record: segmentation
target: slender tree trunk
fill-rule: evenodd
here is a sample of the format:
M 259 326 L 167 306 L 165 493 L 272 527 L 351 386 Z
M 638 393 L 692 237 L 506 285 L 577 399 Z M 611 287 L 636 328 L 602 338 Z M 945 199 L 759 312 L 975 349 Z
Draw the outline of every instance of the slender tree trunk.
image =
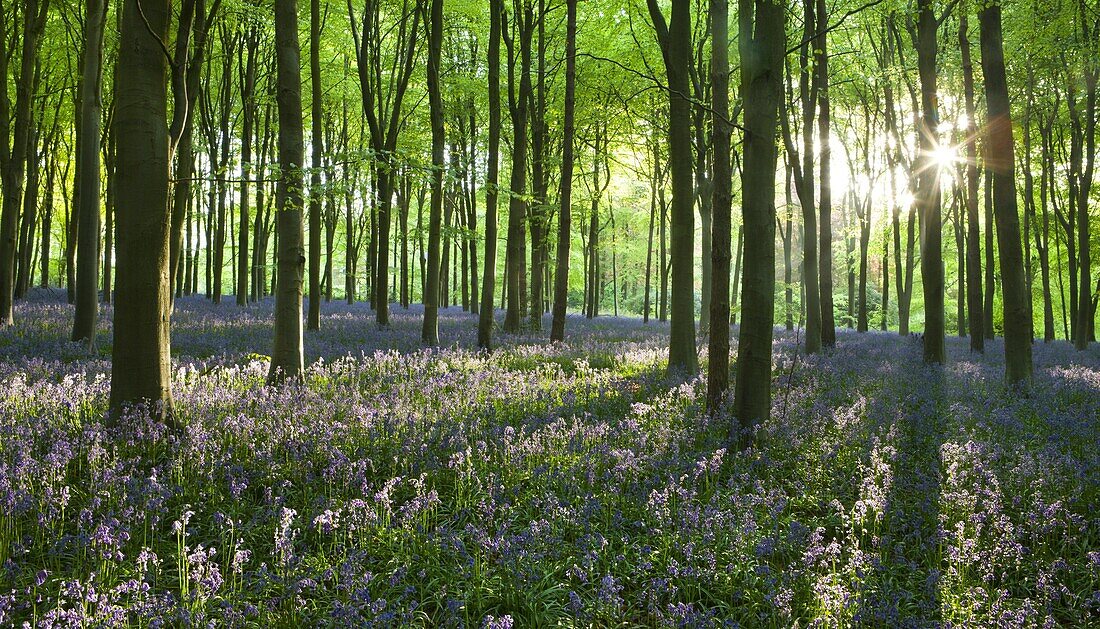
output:
M 323 167 L 322 89 L 320 67 L 320 48 L 321 26 L 320 0 L 310 0 L 310 63 L 311 83 L 311 169 L 308 220 L 309 224 L 308 260 L 309 264 L 309 301 L 306 328 L 310 330 L 320 330 L 321 272 L 321 216 L 323 195 L 321 171 Z M 388 300 L 383 296 L 383 302 Z
M 238 261 L 235 294 L 237 306 L 243 306 L 248 303 L 250 282 L 249 265 L 249 232 L 251 228 L 250 211 L 250 180 L 253 176 L 252 161 L 252 148 L 256 107 L 254 100 L 258 33 L 250 32 L 245 35 L 246 60 L 243 71 L 241 95 L 242 107 L 241 163 L 242 181 L 240 186 L 238 238 Z M 258 243 L 254 242 L 252 246 L 257 247 Z
M 9 98 L 0 98 L 0 174 L 2 178 L 3 200 L 0 212 L 0 328 L 13 324 L 13 299 L 15 284 L 15 268 L 18 232 L 19 212 L 22 200 L 30 132 L 33 125 L 33 84 L 40 37 L 44 28 L 49 0 L 24 0 L 22 4 L 23 12 L 23 30 L 20 73 L 15 82 L 16 102 L 14 117 L 9 112 Z M 9 59 L 4 50 L 0 52 L 4 59 L 0 64 L 0 76 L 7 80 Z M 7 44 L 7 16 L 0 19 L 0 38 Z
M 820 36 L 813 45 L 815 51 L 819 106 L 818 125 L 819 136 L 820 186 L 819 212 L 820 218 L 819 245 L 819 271 L 821 311 L 821 328 L 822 344 L 826 347 L 834 347 L 836 342 L 833 289 L 832 222 L 831 155 L 831 111 L 830 107 L 827 32 L 822 30 Z M 828 23 L 825 0 L 817 0 L 817 21 L 820 26 Z
M 40 259 L 40 287 L 48 289 L 50 278 L 50 268 L 51 236 L 54 205 L 53 199 L 56 167 L 56 160 L 51 158 L 47 163 L 47 169 L 46 192 L 44 201 L 40 247 L 41 254 Z M 110 206 L 108 206 L 108 247 L 110 242 Z M 105 290 L 110 287 L 109 274 L 109 266 L 106 272 Z M 112 195 L 108 194 L 109 201 Z
M 707 385 L 708 408 L 713 414 L 720 408 L 729 387 L 730 319 L 729 287 L 730 281 L 732 202 L 732 186 L 730 157 L 729 90 L 730 74 L 728 54 L 728 0 L 711 0 L 709 13 L 712 43 L 711 82 L 713 90 L 712 100 L 713 182 L 711 257 L 711 272 L 710 331 L 708 352 L 709 362 Z M 789 282 L 790 258 L 788 245 L 786 261 Z M 788 217 L 788 233 L 791 228 Z
M 668 371 L 690 377 L 699 371 L 695 343 L 694 298 L 694 189 L 691 168 L 692 153 L 691 138 L 691 104 L 688 100 L 689 88 L 689 66 L 691 59 L 691 0 L 672 0 L 671 17 L 667 24 L 656 0 L 647 0 L 648 9 L 657 31 L 664 58 L 669 90 L 669 160 L 672 182 L 671 232 L 671 324 Z
M 428 259 L 427 264 L 424 303 L 425 312 L 423 321 L 422 340 L 426 345 L 439 345 L 437 312 L 439 301 L 440 255 L 441 226 L 443 205 L 443 188 L 445 135 L 443 103 L 440 82 L 440 71 L 442 52 L 443 22 L 443 0 L 431 0 L 430 10 L 427 72 L 432 138 L 432 158 L 431 201 L 429 221 Z
M 959 42 L 962 58 L 967 126 L 965 132 L 966 162 L 966 192 L 965 196 L 967 229 L 966 234 L 966 273 L 968 312 L 971 351 L 984 352 L 984 335 L 983 299 L 981 277 L 981 261 L 978 204 L 979 180 L 977 157 L 977 137 L 976 108 L 974 104 L 974 80 L 968 35 L 967 11 L 960 11 Z
M 81 191 L 81 205 L 79 210 L 83 227 L 80 232 L 77 254 L 76 308 L 71 340 L 86 342 L 90 351 L 94 351 L 98 308 L 100 212 L 100 122 L 102 110 L 101 69 L 106 4 L 105 0 L 88 0 L 85 27 L 85 48 L 83 52 L 83 66 L 81 108 L 83 138 L 79 160 L 77 185 Z
M 568 293 L 571 222 L 572 183 L 574 162 L 576 49 L 577 11 L 577 0 L 567 0 L 566 66 L 562 158 L 562 171 L 560 183 L 560 200 L 555 273 L 555 287 L 551 336 L 552 341 L 564 341 Z M 647 262 L 645 309 L 644 317 L 648 322 L 649 298 L 649 266 L 652 252 L 653 224 L 651 213 Z
M 505 30 L 505 41 L 509 50 L 509 103 L 513 131 L 509 213 L 508 223 L 506 280 L 507 290 L 507 302 L 504 330 L 510 333 L 518 332 L 520 328 L 525 290 L 524 276 L 525 272 L 526 204 L 524 198 L 527 186 L 528 130 L 529 107 L 531 90 L 531 40 L 533 32 L 533 17 L 530 8 L 516 5 L 515 24 L 511 38 Z M 514 39 L 518 39 L 519 50 L 517 59 Z
M 995 228 L 993 202 L 992 179 L 992 171 L 987 168 L 985 172 L 985 193 L 984 198 L 985 232 L 984 236 L 985 252 L 985 284 L 983 308 L 983 328 L 986 340 L 991 340 L 995 337 L 993 324 L 994 308 L 994 301 L 996 286 L 994 248 L 994 232 Z M 1075 268 L 1075 255 L 1071 250 L 1070 255 L 1070 269 Z M 988 155 L 988 150 L 983 150 L 983 161 Z M 1075 296 L 1075 290 L 1070 294 Z
M 1032 372 L 1032 324 L 1030 304 L 1031 300 L 1026 288 L 1014 173 L 1014 147 L 1009 96 L 1003 51 L 1000 4 L 988 3 L 978 13 L 980 31 L 982 64 L 988 113 L 987 123 L 990 150 L 987 154 L 986 167 L 993 172 L 993 187 L 1004 306 L 1006 380 L 1011 385 L 1026 385 L 1030 383 Z
M 301 94 L 301 54 L 297 28 L 298 20 L 296 0 L 275 0 L 275 15 L 277 78 L 276 90 L 279 124 L 278 142 L 280 171 L 277 193 L 277 266 L 274 343 L 268 382 L 278 383 L 286 379 L 299 379 L 304 371 L 303 326 L 302 317 L 303 279 L 306 261 L 303 228 L 303 183 L 304 148 Z
M 921 218 L 921 267 L 925 308 L 925 326 L 923 339 L 924 359 L 926 363 L 944 363 L 945 357 L 944 292 L 944 274 L 942 254 L 942 216 L 939 168 L 932 158 L 939 141 L 937 131 L 938 120 L 937 71 L 937 19 L 934 13 L 932 0 L 919 0 L 918 31 L 917 39 L 918 67 L 921 84 L 922 116 L 919 131 L 919 156 L 916 163 L 918 185 L 916 199 Z

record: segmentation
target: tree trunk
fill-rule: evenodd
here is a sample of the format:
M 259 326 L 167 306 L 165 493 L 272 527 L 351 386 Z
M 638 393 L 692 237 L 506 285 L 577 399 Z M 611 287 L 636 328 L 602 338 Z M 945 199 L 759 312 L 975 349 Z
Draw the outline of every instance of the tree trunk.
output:
M 921 85 L 922 114 L 919 130 L 919 155 L 916 161 L 917 183 L 916 202 L 921 216 L 921 265 L 925 310 L 925 324 L 923 340 L 924 360 L 928 363 L 941 363 L 945 362 L 944 275 L 942 252 L 942 216 L 939 168 L 932 157 L 939 143 L 937 129 L 939 119 L 937 101 L 937 19 L 933 11 L 933 0 L 919 0 L 918 32 L 917 37 L 918 68 Z
M 431 201 L 429 217 L 429 233 L 425 293 L 423 300 L 425 313 L 423 321 L 422 342 L 433 347 L 439 343 L 437 313 L 439 301 L 441 223 L 442 219 L 445 134 L 443 105 L 440 82 L 440 70 L 442 53 L 443 13 L 443 0 L 431 0 L 430 10 L 427 72 L 432 138 L 432 156 Z
M 322 91 L 320 68 L 320 48 L 321 26 L 320 0 L 310 0 L 310 57 L 311 87 L 311 164 L 308 219 L 309 225 L 308 261 L 309 265 L 309 300 L 306 326 L 308 330 L 320 330 L 321 272 L 321 216 L 323 195 L 321 171 L 323 166 Z
M 556 251 L 555 286 L 551 335 L 551 341 L 564 341 L 568 293 L 571 222 L 572 184 L 574 162 L 576 56 L 577 0 L 567 0 L 566 65 L 564 116 L 559 218 Z M 651 213 L 650 230 L 650 250 L 647 255 L 646 304 L 644 317 L 648 322 L 649 286 L 649 264 L 652 252 L 653 222 Z
M 1006 378 L 1010 385 L 1025 386 L 1030 383 L 1032 372 L 1032 339 L 1031 298 L 1026 289 L 1014 174 L 1014 148 L 1009 96 L 1003 51 L 1000 4 L 988 3 L 978 13 L 980 31 L 982 64 L 988 113 L 987 122 L 990 150 L 987 154 L 986 167 L 993 172 L 993 187 L 1004 304 L 1004 323 Z
M 713 182 L 711 263 L 709 361 L 707 380 L 707 404 L 712 414 L 721 407 L 729 387 L 730 317 L 729 285 L 730 279 L 732 212 L 732 186 L 730 157 L 729 90 L 730 74 L 728 54 L 728 0 L 710 0 L 710 25 L 712 44 L 711 81 L 713 92 L 712 100 Z M 790 271 L 789 246 L 786 259 L 788 276 Z M 788 217 L 788 233 L 790 229 L 790 221 Z
M 101 77 L 102 54 L 106 5 L 105 0 L 88 0 L 85 27 L 85 47 L 83 52 L 81 109 L 83 138 L 77 171 L 81 203 L 79 209 L 83 229 L 80 230 L 77 257 L 76 305 L 71 340 L 85 342 L 94 353 L 98 305 L 100 210 L 100 122 L 102 110 Z
M 690 377 L 699 370 L 695 344 L 694 299 L 694 191 L 692 170 L 691 121 L 691 104 L 688 99 L 689 89 L 689 67 L 691 52 L 691 0 L 672 0 L 671 17 L 667 24 L 656 0 L 647 0 L 648 9 L 655 26 L 663 53 L 669 90 L 669 160 L 672 182 L 671 232 L 671 324 L 668 371 Z
M 274 331 L 274 344 L 268 381 L 273 384 L 289 379 L 300 379 L 304 370 L 302 306 L 304 268 L 306 263 L 302 217 L 303 211 L 303 182 L 304 147 L 301 94 L 301 55 L 297 26 L 298 20 L 296 0 L 275 0 L 275 20 L 277 79 L 276 91 L 279 123 L 278 141 L 280 172 L 277 193 L 277 277 Z
M 819 271 L 821 314 L 821 330 L 822 344 L 826 347 L 833 347 L 836 343 L 836 325 L 834 311 L 833 287 L 832 228 L 831 149 L 831 115 L 829 89 L 827 31 L 823 30 L 813 45 L 815 51 L 819 106 L 818 125 L 819 136 L 820 186 L 819 212 L 820 218 L 819 245 Z M 817 23 L 824 26 L 828 23 L 825 0 L 817 0 Z
M 962 57 L 965 103 L 968 124 L 965 133 L 966 159 L 966 192 L 965 196 L 967 229 L 966 234 L 966 275 L 970 347 L 971 351 L 984 352 L 985 331 L 984 327 L 980 240 L 978 205 L 979 179 L 977 157 L 977 137 L 976 110 L 974 102 L 974 82 L 969 40 L 967 35 L 968 25 L 966 11 L 961 11 L 959 26 L 959 43 Z
M 114 131 L 117 135 L 117 267 L 110 405 L 117 410 L 130 403 L 148 402 L 154 416 L 170 417 L 172 409 L 169 316 L 171 296 L 169 274 L 169 147 L 166 124 L 167 110 L 167 62 L 159 43 L 166 38 L 171 8 L 166 0 L 125 0 L 120 36 L 120 54 L 116 71 L 129 80 L 118 82 L 115 97 Z
M 777 155 L 775 140 L 779 106 L 782 96 L 785 19 L 785 7 L 780 2 L 768 1 L 739 0 L 739 41 L 744 112 L 744 165 L 742 177 L 744 229 L 753 236 L 744 244 L 743 316 L 739 336 L 734 413 L 740 424 L 731 428 L 731 439 L 744 448 L 751 443 L 755 426 L 770 417 L 775 274 L 775 178 Z
M 49 0 L 23 0 L 23 32 L 20 73 L 15 82 L 16 102 L 14 117 L 10 114 L 8 97 L 0 98 L 0 177 L 2 177 L 3 199 L 0 211 L 0 328 L 13 324 L 13 299 L 15 284 L 15 268 L 19 217 L 33 114 L 33 84 L 40 37 L 44 28 Z M 0 51 L 0 56 L 5 57 L 0 63 L 0 77 L 8 78 L 8 51 Z M 0 20 L 0 39 L 6 44 L 8 40 L 6 17 Z M 14 122 L 14 130 L 9 129 Z

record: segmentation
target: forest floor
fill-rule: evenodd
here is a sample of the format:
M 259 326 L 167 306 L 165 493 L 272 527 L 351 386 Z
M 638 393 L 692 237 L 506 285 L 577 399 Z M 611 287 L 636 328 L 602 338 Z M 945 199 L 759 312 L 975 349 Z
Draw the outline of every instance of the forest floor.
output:
M 489 355 L 476 352 L 476 317 L 450 308 L 441 315 L 442 349 L 420 348 L 420 311 L 394 308 L 392 327 L 379 331 L 367 306 L 324 305 L 321 332 L 305 334 L 309 371 L 302 386 L 265 387 L 273 304 L 215 306 L 200 297 L 180 300 L 174 317 L 175 401 L 185 429 L 177 434 L 137 413 L 115 428 L 102 423 L 109 385 L 110 309 L 104 313 L 96 356 L 68 340 L 73 310 L 51 292 L 17 304 L 17 326 L 0 331 L 0 626 L 74 626 L 185 625 L 529 627 L 550 626 L 1085 626 L 1100 618 L 1100 349 L 1076 353 L 1067 343 L 1035 344 L 1036 380 L 1027 396 L 1004 391 L 1001 342 L 990 343 L 984 356 L 969 354 L 965 339 L 951 339 L 946 367 L 924 367 L 918 341 L 884 333 L 840 332 L 836 349 L 813 357 L 797 356 L 794 333 L 777 333 L 773 418 L 758 431 L 758 447 L 744 453 L 725 450 L 730 417 L 701 413 L 706 382 L 665 380 L 667 325 L 624 319 L 569 319 L 567 343 L 550 346 L 544 334 L 501 338 L 501 349 Z

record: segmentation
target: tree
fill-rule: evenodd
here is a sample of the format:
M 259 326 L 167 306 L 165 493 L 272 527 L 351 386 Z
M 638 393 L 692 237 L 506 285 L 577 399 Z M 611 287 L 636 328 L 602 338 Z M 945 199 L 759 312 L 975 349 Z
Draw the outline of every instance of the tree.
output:
M 836 338 L 833 291 L 831 158 L 831 116 L 827 41 L 828 35 L 827 29 L 828 19 L 825 0 L 816 0 L 816 15 L 819 31 L 813 43 L 819 111 L 818 117 L 820 185 L 819 208 L 820 221 L 819 230 L 819 270 L 822 344 L 827 347 L 835 346 Z
M 310 0 L 310 60 L 311 82 L 311 165 L 308 220 L 309 224 L 309 304 L 307 316 L 307 330 L 320 330 L 321 278 L 320 274 L 321 234 L 321 215 L 323 198 L 322 177 L 324 139 L 322 125 L 322 115 L 323 111 L 320 56 L 321 21 L 320 0 Z
M 974 82 L 969 40 L 967 34 L 969 26 L 965 10 L 960 16 L 958 35 L 961 55 L 964 83 L 964 94 L 967 119 L 967 127 L 965 131 L 966 169 L 966 192 L 965 196 L 967 229 L 966 240 L 966 275 L 968 316 L 971 351 L 984 352 L 984 326 L 978 203 L 979 176 L 978 171 L 976 110 L 974 102 Z
M 171 299 L 169 269 L 170 208 L 168 204 L 169 143 L 167 123 L 167 58 L 162 48 L 170 17 L 169 0 L 125 0 L 120 35 L 120 51 L 116 72 L 128 79 L 117 81 L 113 133 L 117 134 L 116 282 L 110 404 L 116 411 L 130 404 L 145 402 L 153 414 L 168 419 L 172 413 L 169 315 Z
M 921 86 L 921 115 L 918 137 L 919 154 L 915 163 L 917 180 L 916 201 L 920 218 L 921 266 L 925 307 L 925 326 L 923 340 L 924 360 L 929 363 L 941 363 L 945 362 L 944 271 L 942 253 L 942 212 L 939 168 L 935 158 L 939 143 L 938 133 L 937 56 L 938 51 L 937 32 L 939 23 L 933 11 L 933 0 L 918 0 L 919 14 L 915 41 L 918 55 L 918 69 Z
M 392 201 L 397 170 L 395 157 L 403 115 L 402 103 L 415 67 L 420 32 L 419 21 L 424 11 L 424 0 L 403 0 L 399 10 L 390 12 L 381 0 L 366 0 L 358 31 L 350 3 L 348 16 L 352 18 L 363 110 L 366 119 L 371 149 L 379 163 L 373 174 L 378 201 L 377 226 L 374 254 L 369 261 L 372 271 L 373 300 L 378 324 L 384 326 L 389 324 L 389 254 Z M 384 24 L 384 19 L 392 14 L 398 16 L 395 24 Z M 392 64 L 392 71 L 382 72 Z
M 11 325 L 13 321 L 13 303 L 19 215 L 19 210 L 23 197 L 30 132 L 32 126 L 35 70 L 40 38 L 48 15 L 49 0 L 26 0 L 22 3 L 23 15 L 22 42 L 20 58 L 20 72 L 15 81 L 16 101 L 14 116 L 10 113 L 10 102 L 6 95 L 0 99 L 0 176 L 3 190 L 2 207 L 0 211 L 0 327 Z M 0 75 L 6 87 L 8 80 L 8 65 L 12 51 L 8 50 L 7 15 L 2 15 L 0 21 L 0 44 L 6 48 L 0 51 Z
M 98 306 L 100 211 L 100 121 L 102 112 L 101 67 L 106 4 L 106 0 L 88 0 L 87 5 L 81 86 L 81 131 L 84 135 L 78 157 L 77 186 L 80 190 L 80 224 L 84 227 L 78 232 L 76 302 L 72 340 L 86 342 L 94 351 Z
M 486 199 L 485 222 L 485 243 L 484 266 L 478 332 L 478 346 L 484 349 L 490 349 L 494 319 L 494 302 L 497 254 L 497 219 L 498 180 L 500 132 L 500 46 L 503 8 L 502 0 L 489 0 L 490 27 L 487 56 L 488 74 L 489 116 L 487 168 L 485 188 Z
M 299 379 L 304 370 L 302 307 L 305 254 L 303 227 L 303 182 L 304 148 L 300 73 L 301 55 L 298 36 L 296 0 L 275 0 L 275 28 L 277 75 L 277 98 L 279 125 L 278 141 L 280 172 L 277 193 L 278 260 L 274 331 L 274 345 L 268 379 L 269 383 L 278 383 L 286 379 Z
M 647 5 L 662 52 L 668 84 L 669 112 L 669 156 L 672 184 L 671 232 L 671 325 L 668 368 L 670 373 L 678 372 L 690 376 L 699 371 L 695 343 L 694 300 L 693 284 L 694 280 L 694 191 L 692 171 L 691 120 L 691 104 L 689 100 L 689 68 L 691 49 L 690 0 L 672 0 L 670 18 L 667 22 L 656 0 L 647 0 Z
M 713 186 L 711 254 L 712 258 L 711 281 L 709 364 L 707 386 L 708 407 L 713 412 L 719 408 L 729 385 L 729 369 L 730 299 L 729 295 L 731 250 L 732 179 L 730 160 L 730 142 L 731 130 L 729 105 L 728 0 L 710 0 L 710 25 L 712 44 L 711 79 L 712 88 L 713 162 Z
M 535 22 L 530 0 L 513 0 L 515 25 L 510 27 L 505 20 L 502 33 L 508 52 L 508 64 L 509 78 L 508 101 L 513 130 L 509 209 L 505 273 L 507 296 L 504 330 L 511 333 L 519 332 L 523 309 L 523 283 L 525 263 L 525 237 L 527 172 L 529 105 L 532 98 L 531 69 L 532 61 L 531 48 Z
M 555 274 L 555 281 L 551 341 L 564 341 L 565 323 L 568 295 L 569 263 L 571 224 L 572 181 L 574 162 L 576 59 L 577 0 L 567 0 L 567 27 L 565 92 L 562 158 L 562 172 L 560 184 L 560 202 Z M 652 240 L 652 222 L 649 239 Z M 645 314 L 648 316 L 648 301 Z
M 1004 324 L 1006 379 L 1010 385 L 1028 385 L 1032 375 L 1032 328 L 1031 296 L 1026 288 L 1014 173 L 1014 147 L 1009 94 L 1004 60 L 1001 24 L 1001 3 L 990 1 L 978 13 L 980 31 L 982 64 L 988 113 L 987 120 L 989 147 L 985 166 L 993 173 L 993 201 L 996 221 L 1004 304 Z
M 443 0 L 431 0 L 429 21 L 430 29 L 428 47 L 427 79 L 429 98 L 432 138 L 431 204 L 429 218 L 428 260 L 425 289 L 423 299 L 425 312 L 423 321 L 422 340 L 427 345 L 439 345 L 437 312 L 439 300 L 440 256 L 441 224 L 442 220 L 445 135 L 443 103 L 440 82 L 440 68 L 442 56 Z
M 744 163 L 742 175 L 743 219 L 746 234 L 753 234 L 744 245 L 744 276 L 741 300 L 743 314 L 739 337 L 734 412 L 739 424 L 731 428 L 731 440 L 747 447 L 752 435 L 752 428 L 770 416 L 775 275 L 775 178 L 777 158 L 776 137 L 779 105 L 782 97 L 785 13 L 783 4 L 775 0 L 739 0 L 739 45 L 741 60 L 741 92 L 744 104 Z

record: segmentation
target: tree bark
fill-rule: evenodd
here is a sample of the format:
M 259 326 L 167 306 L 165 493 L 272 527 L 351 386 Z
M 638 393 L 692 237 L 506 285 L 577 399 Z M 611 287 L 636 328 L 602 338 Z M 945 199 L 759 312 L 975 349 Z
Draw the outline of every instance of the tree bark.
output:
M 966 192 L 965 196 L 967 229 L 966 234 L 966 272 L 970 349 L 975 352 L 984 352 L 984 340 L 985 336 L 983 310 L 982 278 L 978 205 L 979 180 L 977 156 L 977 139 L 976 108 L 974 102 L 974 82 L 969 40 L 967 35 L 968 25 L 966 10 L 960 13 L 958 38 L 961 52 L 967 125 L 965 132 L 966 162 Z
M 741 301 L 743 314 L 739 337 L 734 413 L 739 423 L 731 428 L 731 440 L 746 448 L 753 438 L 753 428 L 770 417 L 775 274 L 775 177 L 777 156 L 776 139 L 778 111 L 782 96 L 785 19 L 785 5 L 774 0 L 739 0 L 739 42 L 741 62 L 742 95 L 744 104 L 744 164 L 742 177 L 744 229 L 751 236 L 744 245 L 744 283 Z
M 167 61 L 159 43 L 166 37 L 171 8 L 166 0 L 134 0 L 125 0 L 120 36 L 120 53 L 116 71 L 129 80 L 118 82 L 115 97 L 114 133 L 118 134 L 116 255 L 117 267 L 110 405 L 116 411 L 131 403 L 146 402 L 153 416 L 171 417 L 172 405 L 169 319 L 171 297 L 169 272 L 170 209 L 168 204 L 169 146 L 167 125 Z
M 669 160 L 672 182 L 671 232 L 671 323 L 668 371 L 689 377 L 699 371 L 695 343 L 694 300 L 694 191 L 692 170 L 691 121 L 691 104 L 688 99 L 690 85 L 688 73 L 691 51 L 691 0 L 672 0 L 671 17 L 667 23 L 656 0 L 647 0 L 647 6 L 657 32 L 664 59 L 669 91 Z
M 100 213 L 100 121 L 102 112 L 101 71 L 106 0 L 88 0 L 86 4 L 85 41 L 83 55 L 81 109 L 83 139 L 77 172 L 81 203 L 79 209 L 82 227 L 80 231 L 77 253 L 76 305 L 71 340 L 85 342 L 90 351 L 94 351 L 98 308 Z
M 577 7 L 577 0 L 567 0 L 566 64 L 562 159 L 562 171 L 560 183 L 560 200 L 556 254 L 555 281 L 551 341 L 564 341 L 568 293 L 571 222 L 572 183 L 574 164 L 575 108 Z M 650 227 L 650 252 L 647 256 L 646 298 L 645 319 L 648 320 L 649 289 L 649 260 L 651 256 L 653 230 L 651 216 Z
M 1025 386 L 1030 383 L 1032 372 L 1032 338 L 1031 297 L 1026 288 L 1014 173 L 1014 147 L 1009 95 L 1004 60 L 1001 24 L 1001 4 L 988 2 L 978 13 L 980 31 L 982 64 L 988 113 L 987 123 L 990 150 L 987 154 L 986 167 L 993 172 L 993 188 L 1004 305 L 1004 324 L 1006 379 L 1010 385 Z
M 304 138 L 301 96 L 301 54 L 297 28 L 298 20 L 296 0 L 275 0 L 276 61 L 277 65 L 277 98 L 279 125 L 278 140 L 280 171 L 277 193 L 277 266 L 274 343 L 268 382 L 275 384 L 287 379 L 300 379 L 304 370 L 302 306 L 304 268 L 306 263 L 303 228 L 303 190 Z
M 437 312 L 439 301 L 441 228 L 443 205 L 443 190 L 445 135 L 443 103 L 440 82 L 440 71 L 442 52 L 443 0 L 431 0 L 430 7 L 427 73 L 432 139 L 432 171 L 425 293 L 423 299 L 425 312 L 423 321 L 422 342 L 431 346 L 439 345 Z
M 16 102 L 14 118 L 11 114 L 8 97 L 0 98 L 0 174 L 2 178 L 3 198 L 0 210 L 0 328 L 13 324 L 13 300 L 15 284 L 15 269 L 19 216 L 25 180 L 28 147 L 33 115 L 33 83 L 40 36 L 44 28 L 49 0 L 26 0 L 22 3 L 23 13 L 23 24 L 20 73 L 15 82 Z M 9 51 L 0 50 L 0 74 L 6 82 L 8 75 Z M 6 44 L 8 40 L 6 16 L 0 19 L 0 39 Z
M 729 297 L 732 217 L 732 181 L 730 159 L 730 138 L 732 130 L 730 123 L 729 90 L 730 74 L 728 52 L 728 0 L 710 0 L 710 25 L 712 44 L 711 77 L 712 90 L 713 194 L 712 213 L 711 264 L 709 361 L 707 380 L 707 406 L 713 414 L 721 407 L 729 387 L 730 321 L 730 301 Z M 788 253 L 786 269 L 790 269 L 790 257 Z
M 322 123 L 323 102 L 320 69 L 320 48 L 321 26 L 320 0 L 311 0 L 310 5 L 311 139 L 311 166 L 308 219 L 309 225 L 308 260 L 309 264 L 308 277 L 309 286 L 308 291 L 309 297 L 306 328 L 310 330 L 320 330 L 321 272 L 321 216 L 323 195 L 321 171 L 323 167 L 322 155 L 324 141 Z M 388 298 L 381 301 L 388 303 Z
M 916 199 L 921 221 L 921 267 L 925 308 L 925 324 L 923 340 L 924 360 L 928 363 L 944 363 L 945 357 L 944 290 L 944 272 L 942 254 L 942 212 L 939 168 L 932 157 L 939 143 L 937 131 L 939 120 L 937 101 L 937 19 L 933 11 L 933 0 L 918 0 L 919 11 L 916 42 L 921 90 L 922 115 L 919 124 L 919 155 L 915 163 L 918 181 Z

